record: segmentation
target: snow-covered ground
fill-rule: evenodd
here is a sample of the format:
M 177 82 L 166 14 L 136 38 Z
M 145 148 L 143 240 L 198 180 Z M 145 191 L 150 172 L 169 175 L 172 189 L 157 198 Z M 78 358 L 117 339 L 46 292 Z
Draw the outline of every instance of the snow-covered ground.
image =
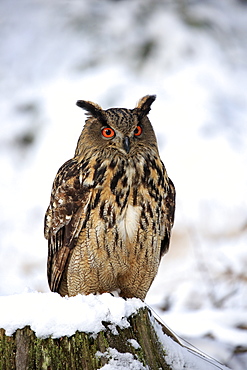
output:
M 1 0 L 0 5 L 0 110 L 1 114 L 0 135 L 1 196 L 0 207 L 0 295 L 22 293 L 26 287 L 42 292 L 48 292 L 46 277 L 47 244 L 43 237 L 43 218 L 49 199 L 52 182 L 59 166 L 72 156 L 85 118 L 82 111 L 74 103 L 79 99 L 93 100 L 106 109 L 113 106 L 134 107 L 139 98 L 147 94 L 158 94 L 149 115 L 158 137 L 161 156 L 177 191 L 177 203 L 176 218 L 170 251 L 163 259 L 158 274 L 148 295 L 146 301 L 175 332 L 209 354 L 236 370 L 243 369 L 246 362 L 247 336 L 247 269 L 247 170 L 247 5 L 245 1 L 229 0 L 173 1 L 148 0 L 118 1 L 103 0 L 59 2 L 46 0 L 25 1 Z

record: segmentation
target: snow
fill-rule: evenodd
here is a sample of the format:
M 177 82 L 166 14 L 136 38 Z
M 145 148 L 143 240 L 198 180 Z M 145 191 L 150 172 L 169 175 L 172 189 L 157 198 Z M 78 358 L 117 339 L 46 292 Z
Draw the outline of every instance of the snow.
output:
M 210 333 L 220 341 L 223 342 L 226 340 L 233 345 L 240 345 L 244 346 L 247 342 L 247 335 L 246 331 L 240 331 L 236 329 L 245 323 L 246 317 L 246 310 L 241 310 L 235 311 L 228 309 L 224 310 L 204 310 L 191 312 L 175 313 L 167 315 L 162 314 L 162 320 L 166 322 L 175 332 L 179 331 L 185 333 L 190 331 L 190 336 L 195 337 L 202 337 L 207 335 Z M 193 322 L 193 325 L 191 329 L 191 322 Z
M 110 359 L 108 363 L 99 369 L 108 370 L 124 370 L 128 369 L 137 370 L 148 370 L 149 368 L 136 359 L 134 357 L 131 353 L 121 353 L 116 350 L 117 349 L 111 348 L 109 347 L 107 351 L 103 353 L 99 352 L 100 351 L 96 352 L 96 356 L 101 357 L 105 357 L 109 359 Z
M 134 339 L 129 339 L 128 341 L 135 349 L 139 349 L 140 347 L 139 343 Z
M 164 346 L 166 354 L 165 358 L 168 365 L 170 365 L 173 370 L 189 369 L 191 370 L 196 369 L 205 370 L 214 369 L 218 369 L 227 370 L 228 368 L 208 356 L 191 349 L 183 347 L 174 341 L 170 337 L 163 333 L 162 328 L 152 316 L 152 323 L 161 342 Z
M 245 327 L 246 319 L 246 310 L 242 309 L 233 310 L 229 309 L 221 310 L 223 309 L 207 309 L 198 311 L 197 310 L 185 312 L 173 312 L 169 314 L 161 314 L 162 321 L 178 335 L 181 342 L 186 346 L 198 351 L 198 349 L 204 352 L 204 355 L 208 354 L 222 363 L 228 363 L 231 368 L 236 369 L 241 368 L 246 361 L 246 357 L 242 360 L 232 359 L 232 348 L 246 348 L 247 336 L 246 330 L 240 329 Z
M 247 171 L 247 43 L 246 2 L 234 0 L 219 1 L 215 0 L 161 2 L 157 0 L 113 1 L 108 0 L 96 1 L 65 2 L 62 7 L 48 0 L 23 2 L 3 0 L 0 4 L 1 19 L 0 28 L 1 67 L 0 72 L 0 110 L 1 114 L 0 137 L 1 198 L 0 207 L 0 292 L 1 296 L 20 294 L 26 287 L 48 294 L 46 271 L 47 244 L 43 236 L 43 218 L 49 199 L 52 182 L 59 167 L 72 156 L 85 118 L 82 111 L 74 103 L 79 99 L 93 100 L 105 109 L 113 106 L 134 107 L 139 98 L 147 94 L 157 94 L 157 99 L 153 105 L 150 115 L 158 140 L 162 159 L 177 190 L 177 207 L 170 251 L 162 260 L 158 274 L 145 300 L 175 332 L 208 353 L 237 370 L 243 370 L 247 355 L 238 353 L 238 347 L 245 348 L 247 319 L 244 315 L 247 307 L 246 251 L 247 233 Z
M 109 322 L 113 334 L 117 334 L 117 326 L 122 329 L 129 327 L 128 317 L 136 312 L 140 308 L 144 306 L 143 302 L 136 298 L 124 300 L 107 293 L 100 295 L 90 295 L 86 296 L 80 295 L 73 297 L 62 297 L 56 293 L 44 293 L 32 292 L 0 297 L 1 314 L 0 321 L 0 327 L 6 329 L 6 335 L 12 335 L 18 328 L 22 328 L 29 325 L 35 333 L 37 337 L 44 338 L 50 337 L 55 338 L 59 338 L 63 336 L 72 336 L 77 330 L 90 333 L 94 336 L 105 328 L 102 322 Z

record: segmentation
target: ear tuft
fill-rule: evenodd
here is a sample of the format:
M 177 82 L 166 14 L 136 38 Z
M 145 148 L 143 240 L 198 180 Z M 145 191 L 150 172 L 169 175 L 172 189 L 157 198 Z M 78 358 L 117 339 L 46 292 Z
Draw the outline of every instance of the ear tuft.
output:
M 140 99 L 138 103 L 136 108 L 139 110 L 139 115 L 142 117 L 146 116 L 149 112 L 150 112 L 152 103 L 155 101 L 156 97 L 156 95 L 147 95 Z
M 97 104 L 90 101 L 78 100 L 76 104 L 79 107 L 85 110 L 92 116 L 101 120 L 105 120 L 104 115 L 102 108 Z

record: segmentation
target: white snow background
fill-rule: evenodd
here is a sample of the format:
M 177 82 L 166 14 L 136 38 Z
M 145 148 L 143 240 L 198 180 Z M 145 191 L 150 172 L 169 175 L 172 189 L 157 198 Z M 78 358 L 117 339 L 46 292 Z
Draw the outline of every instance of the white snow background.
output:
M 146 301 L 172 330 L 210 355 L 236 370 L 245 368 L 247 360 L 247 251 L 247 170 L 247 1 L 230 0 L 172 1 L 151 0 L 115 1 L 105 0 L 59 1 L 38 0 L 34 1 L 2 0 L 0 6 L 0 166 L 1 170 L 0 231 L 0 294 L 4 296 L 23 293 L 27 287 L 45 294 L 49 291 L 46 278 L 47 243 L 43 237 L 43 217 L 49 201 L 51 186 L 58 168 L 73 155 L 85 118 L 82 110 L 74 105 L 78 99 L 92 100 L 105 108 L 116 106 L 132 108 L 141 97 L 147 94 L 157 94 L 157 100 L 153 103 L 150 118 L 158 138 L 161 157 L 177 189 L 177 208 L 170 251 L 163 259 L 157 276 L 148 294 Z

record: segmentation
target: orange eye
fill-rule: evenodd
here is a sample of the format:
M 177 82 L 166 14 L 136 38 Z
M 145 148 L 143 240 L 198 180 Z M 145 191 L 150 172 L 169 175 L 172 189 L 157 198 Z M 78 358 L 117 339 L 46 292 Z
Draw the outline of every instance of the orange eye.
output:
M 134 131 L 134 135 L 136 136 L 140 136 L 142 133 L 142 128 L 139 124 Z
M 111 128 L 107 127 L 105 128 L 104 128 L 101 130 L 102 136 L 109 139 L 114 137 L 115 135 L 115 131 Z

